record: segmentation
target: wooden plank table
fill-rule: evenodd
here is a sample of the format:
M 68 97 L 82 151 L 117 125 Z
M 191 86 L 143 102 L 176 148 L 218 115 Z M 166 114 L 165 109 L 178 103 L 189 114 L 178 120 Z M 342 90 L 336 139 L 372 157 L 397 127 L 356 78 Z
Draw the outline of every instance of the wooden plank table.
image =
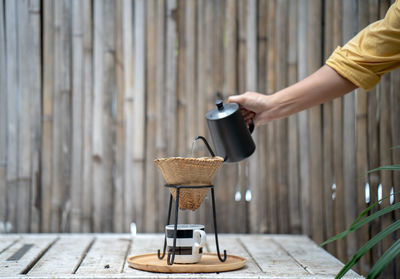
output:
M 255 235 L 219 234 L 220 249 L 226 249 L 229 254 L 245 257 L 247 261 L 246 266 L 239 270 L 229 272 L 194 274 L 168 274 L 147 272 L 136 270 L 128 266 L 125 259 L 130 255 L 135 255 L 156 252 L 158 248 L 163 248 L 163 234 L 138 234 L 133 240 L 129 234 L 0 234 L 0 278 L 272 278 L 278 279 L 283 278 L 325 279 L 333 278 L 343 265 L 335 258 L 319 247 L 306 236 L 294 235 Z M 215 242 L 213 236 L 209 235 L 206 248 L 207 252 L 215 252 Z M 344 278 L 364 278 L 352 271 Z

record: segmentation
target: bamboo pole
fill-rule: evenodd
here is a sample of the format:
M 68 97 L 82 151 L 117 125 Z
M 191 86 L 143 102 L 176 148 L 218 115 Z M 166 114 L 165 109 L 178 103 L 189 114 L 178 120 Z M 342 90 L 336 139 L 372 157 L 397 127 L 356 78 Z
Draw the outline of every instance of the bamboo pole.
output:
M 82 195 L 81 190 L 83 159 L 83 122 L 81 121 L 83 117 L 83 67 L 83 28 L 82 24 L 83 14 L 82 3 L 78 1 L 73 1 L 72 4 L 72 125 L 73 135 L 72 139 L 71 170 L 71 188 L 70 192 L 71 200 L 71 205 L 70 226 L 71 232 L 79 232 L 81 223 L 81 197 Z
M 82 185 L 82 202 L 81 207 L 82 209 L 81 232 L 92 232 L 92 201 L 93 197 L 92 192 L 92 137 L 92 122 L 93 86 L 93 45 L 92 22 L 93 15 L 92 12 L 92 5 L 91 1 L 83 1 L 83 10 L 84 14 L 83 19 L 83 65 L 84 68 L 83 73 L 84 76 L 83 81 L 83 100 L 84 104 L 83 113 L 84 117 L 83 124 L 84 133 L 83 138 L 84 149 L 83 156 Z
M 370 169 L 376 168 L 380 165 L 379 140 L 379 119 L 376 117 L 379 111 L 378 107 L 379 91 L 378 86 L 369 91 L 368 96 L 368 153 L 368 164 L 367 168 Z M 380 181 L 380 172 L 374 172 L 369 174 L 370 198 L 370 203 L 376 202 L 378 198 L 377 194 Z M 373 22 L 379 19 L 379 0 L 369 0 L 369 21 Z M 375 235 L 378 233 L 380 226 L 379 220 L 375 220 L 370 223 L 370 232 L 371 236 Z M 371 249 L 371 264 L 376 262 L 380 252 L 380 248 L 378 244 Z M 371 214 L 377 211 L 377 208 L 371 210 Z
M 125 130 L 124 123 L 124 67 L 123 63 L 124 59 L 123 44 L 123 1 L 115 1 L 115 11 L 114 16 L 116 20 L 115 23 L 115 57 L 116 97 L 115 106 L 116 106 L 115 117 L 115 150 L 114 154 L 115 170 L 113 177 L 114 192 L 113 199 L 113 232 L 123 232 L 127 231 L 127 227 L 124 227 L 124 162 L 125 156 L 124 152 L 125 150 L 124 141 L 125 137 L 124 134 Z
M 257 14 L 257 88 L 259 92 L 266 93 L 267 71 L 267 40 L 268 32 L 267 34 L 268 20 L 268 1 L 262 0 L 257 3 L 258 16 Z M 265 171 L 260 172 L 259 167 L 255 167 L 258 171 L 257 176 L 257 182 L 258 186 L 252 189 L 252 205 L 255 209 L 255 221 L 252 221 L 252 231 L 258 233 L 267 233 L 267 220 L 266 216 L 267 208 L 267 200 L 268 184 L 266 183 L 267 179 L 267 172 Z M 258 166 L 266 166 L 268 161 L 267 138 L 267 127 L 258 127 L 256 142 L 259 156 L 258 157 Z
M 323 105 L 323 156 L 324 160 L 323 165 L 324 169 L 323 176 L 324 214 L 325 226 L 324 235 L 324 239 L 327 239 L 331 237 L 335 234 L 334 227 L 334 218 L 332 192 L 332 185 L 334 180 L 333 171 L 333 118 L 333 102 L 328 102 Z M 324 41 L 324 59 L 326 60 L 331 54 L 335 47 L 332 42 L 333 28 L 333 10 L 334 0 L 330 1 L 326 1 L 324 13 L 325 20 Z M 330 243 L 325 248 L 331 253 L 336 253 L 335 247 L 335 243 Z
M 0 12 L 0 80 L 0 223 L 5 224 L 7 220 L 7 120 L 7 83 L 6 52 L 5 29 L 5 12 Z M 3 11 L 4 11 L 4 3 L 2 0 L 0 3 L 0 11 Z
M 198 108 L 197 101 L 196 81 L 197 83 L 196 66 L 197 62 L 196 55 L 196 40 L 197 36 L 196 31 L 196 0 L 190 0 L 188 1 L 184 1 L 185 5 L 184 18 L 181 19 L 184 26 L 183 31 L 184 32 L 182 41 L 180 40 L 185 47 L 184 58 L 184 66 L 183 94 L 186 94 L 186 102 L 187 107 L 186 111 L 187 125 L 185 128 L 187 135 L 187 139 L 184 145 L 188 151 L 192 149 L 192 140 L 198 135 L 197 116 L 196 112 Z M 190 223 L 195 222 L 195 213 L 189 212 L 186 220 Z M 195 156 L 191 154 L 187 156 Z
M 288 170 L 288 119 L 280 119 L 275 121 L 277 130 L 276 131 L 277 139 L 276 143 L 277 161 L 277 180 L 278 198 L 277 202 L 278 208 L 279 233 L 288 233 L 290 228 L 289 225 L 289 191 L 287 170 Z M 276 35 L 276 54 L 277 58 L 276 69 L 277 74 L 276 77 L 277 90 L 285 88 L 288 83 L 288 68 L 287 64 L 288 48 L 288 29 L 289 3 L 285 0 L 277 0 Z
M 40 208 L 39 204 L 40 198 L 40 153 L 41 121 L 42 105 L 41 107 L 42 95 L 41 56 L 41 9 L 39 1 L 30 1 L 28 8 L 29 27 L 26 28 L 27 32 L 29 51 L 24 52 L 26 57 L 22 59 L 26 62 L 29 61 L 29 74 L 28 87 L 30 98 L 31 113 L 27 116 L 31 118 L 30 134 L 31 148 L 30 154 L 31 160 L 31 168 L 30 172 L 31 179 L 29 187 L 30 187 L 30 202 L 29 231 L 33 233 L 39 232 L 40 228 Z
M 344 204 L 346 209 L 345 220 L 345 226 L 348 227 L 353 223 L 357 216 L 357 204 L 354 202 L 357 201 L 357 196 L 355 175 L 356 171 L 355 162 L 356 164 L 355 153 L 355 117 L 355 96 L 354 91 L 343 97 L 343 158 L 344 192 Z M 343 45 L 356 34 L 357 18 L 356 1 L 343 1 L 343 28 Z M 347 257 L 350 259 L 357 250 L 357 242 L 356 235 L 352 234 L 347 237 Z
M 165 54 L 165 46 L 166 42 L 164 37 L 165 31 L 166 16 L 165 12 L 166 4 L 164 0 L 157 1 L 157 18 L 159 19 L 157 22 L 157 37 L 156 62 L 158 66 L 156 70 L 156 82 L 157 110 L 158 112 L 157 117 L 156 136 L 157 134 L 156 143 L 156 155 L 161 158 L 167 156 L 167 144 L 166 140 L 168 136 L 165 123 L 167 117 L 166 115 L 167 111 L 165 108 L 166 93 L 165 95 L 165 73 L 166 69 L 164 68 Z M 165 212 L 168 207 L 169 191 L 163 187 L 165 181 L 159 172 L 157 170 L 158 178 L 157 184 L 160 189 L 158 197 L 159 210 L 158 213 L 161 221 L 158 227 L 159 232 L 165 230 L 164 228 L 167 216 Z
M 359 88 L 356 92 L 356 139 L 356 172 L 354 176 L 358 178 L 356 181 L 355 186 L 357 190 L 357 216 L 368 206 L 365 199 L 365 185 L 367 182 L 367 156 L 368 152 L 367 145 L 368 136 L 367 131 L 368 95 L 369 93 Z M 358 1 L 358 31 L 362 30 L 368 23 L 369 12 L 367 3 L 364 1 Z M 357 248 L 359 248 L 369 240 L 369 235 L 368 226 L 364 226 L 357 231 Z M 370 268 L 370 254 L 368 253 L 360 259 L 359 270 L 362 274 L 367 274 Z
M 7 77 L 7 120 L 8 124 L 7 129 L 7 198 L 8 202 L 7 206 L 7 219 L 13 227 L 13 231 L 15 231 L 17 214 L 17 207 L 16 202 L 10 202 L 17 200 L 18 156 L 18 137 L 19 131 L 18 114 L 17 105 L 18 107 L 19 91 L 17 86 L 18 70 L 17 33 L 16 31 L 18 18 L 17 9 L 17 2 L 13 1 L 6 1 L 5 24 L 6 28 L 5 32 L 7 37 L 6 43 L 7 67 L 6 71 Z
M 390 149 L 392 145 L 391 112 L 391 104 L 390 106 L 391 99 L 390 95 L 391 79 L 391 73 L 388 73 L 382 76 L 379 86 L 380 86 L 380 121 L 379 125 L 380 163 L 381 166 L 390 165 L 392 164 L 392 152 Z M 389 171 L 381 171 L 381 175 L 382 197 L 386 197 L 390 195 L 391 189 L 393 186 L 393 172 Z M 393 223 L 393 218 L 389 213 L 381 217 L 381 229 L 385 228 Z M 384 18 L 387 11 L 390 6 L 391 1 L 380 1 L 380 18 Z M 393 262 L 390 262 L 382 272 L 382 277 L 387 278 L 393 276 Z M 382 240 L 382 254 L 393 244 L 393 237 L 387 237 Z M 390 200 L 386 198 L 381 204 L 382 208 L 390 205 Z
M 247 40 L 247 27 L 246 29 L 247 21 L 246 19 L 248 15 L 247 12 L 249 1 L 239 1 L 238 10 L 238 45 L 237 54 L 238 60 L 237 64 L 238 78 L 238 87 L 239 93 L 243 93 L 247 91 L 247 82 L 246 78 L 247 74 Z M 242 172 L 238 172 L 238 183 L 240 183 L 242 198 L 236 205 L 237 209 L 236 210 L 237 221 L 235 225 L 235 231 L 242 233 L 248 233 L 249 227 L 248 218 L 247 220 L 248 212 L 247 213 L 248 208 L 245 199 L 245 188 L 247 188 L 246 182 L 246 161 L 241 161 L 243 162 L 239 162 L 241 171 Z
M 30 217 L 26 207 L 30 205 L 30 198 L 31 169 L 32 165 L 31 158 L 32 153 L 31 130 L 31 124 L 32 120 L 31 116 L 32 108 L 30 103 L 33 96 L 30 93 L 31 79 L 33 80 L 32 74 L 34 74 L 31 67 L 36 65 L 29 64 L 29 61 L 32 56 L 27 57 L 27 49 L 31 42 L 29 34 L 32 30 L 30 30 L 29 13 L 29 7 L 27 2 L 18 2 L 17 7 L 18 21 L 16 27 L 18 36 L 17 37 L 17 53 L 18 60 L 16 61 L 18 68 L 18 76 L 17 87 L 19 91 L 19 99 L 17 107 L 18 115 L 18 127 L 19 131 L 18 136 L 18 154 L 17 158 L 18 162 L 18 199 L 16 200 L 17 208 L 16 230 L 20 232 L 29 232 Z
M 246 52 L 246 91 L 258 91 L 257 68 L 257 36 L 258 32 L 257 27 L 257 1 L 253 0 L 248 2 L 246 24 L 246 47 L 247 45 Z M 249 159 L 248 166 L 248 176 L 247 180 L 248 184 L 244 193 L 244 197 L 247 202 L 248 214 L 246 217 L 249 221 L 249 232 L 256 232 L 258 228 L 257 215 L 257 211 L 258 209 L 254 195 L 260 187 L 258 176 L 258 162 L 261 155 L 257 149 Z M 260 143 L 257 141 L 258 137 L 258 128 L 253 132 L 252 137 L 258 147 Z M 246 197 L 246 194 L 251 194 L 251 200 L 250 196 Z
M 147 110 L 146 129 L 146 151 L 145 158 L 147 158 L 145 167 L 146 175 L 145 173 L 146 188 L 145 195 L 146 199 L 145 210 L 145 227 L 147 232 L 157 232 L 157 225 L 164 216 L 159 216 L 156 214 L 158 205 L 157 201 L 159 189 L 163 186 L 157 184 L 156 175 L 155 171 L 157 171 L 152 160 L 155 158 L 157 113 L 156 86 L 156 70 L 157 66 L 156 61 L 156 48 L 151 48 L 149 47 L 146 56 L 146 67 L 147 71 L 146 80 L 146 104 Z M 153 46 L 156 45 L 157 26 L 156 7 L 156 1 L 146 1 L 145 11 L 146 9 L 146 46 Z
M 298 135 L 298 115 L 293 115 L 288 118 L 288 199 L 289 221 L 289 229 L 290 233 L 300 233 L 301 231 L 300 189 L 299 188 L 300 184 L 299 169 L 299 151 L 298 146 L 299 142 Z M 298 16 L 298 0 L 297 0 L 289 5 L 288 24 L 288 56 L 287 60 L 288 66 L 288 81 L 287 85 L 293 84 L 297 81 L 298 73 L 297 69 L 298 65 L 298 57 L 297 53 L 298 49 L 298 36 L 297 32 Z
M 311 221 L 309 212 L 311 208 L 310 201 L 310 178 L 309 174 L 310 170 L 309 153 L 309 147 L 308 136 L 309 132 L 308 121 L 308 109 L 307 111 L 303 111 L 298 114 L 299 156 L 299 164 L 301 200 L 301 216 L 302 233 L 309 235 L 311 234 Z M 300 0 L 298 6 L 299 10 L 298 19 L 299 17 L 298 28 L 298 80 L 304 79 L 307 75 L 308 61 L 306 60 L 307 54 L 307 25 L 304 19 L 308 18 L 308 2 L 304 0 Z
M 268 172 L 267 177 L 268 190 L 267 195 L 268 202 L 267 215 L 268 233 L 278 233 L 278 214 L 276 201 L 277 199 L 277 167 L 275 147 L 275 123 L 267 125 L 267 144 L 268 155 L 267 168 Z M 267 33 L 269 34 L 267 44 L 267 82 L 266 87 L 267 94 L 272 94 L 276 89 L 276 73 L 275 69 L 276 63 L 276 46 L 275 42 L 276 38 L 276 0 L 268 2 L 268 19 Z
M 134 77 L 133 73 L 134 69 L 133 50 L 133 28 L 132 24 L 133 20 L 133 5 L 132 1 L 126 0 L 123 3 L 123 28 L 124 76 L 125 102 L 124 106 L 125 118 L 125 155 L 124 190 L 125 193 L 124 198 L 124 227 L 128 228 L 131 222 L 132 222 L 136 219 L 135 204 L 131 201 L 135 201 L 135 194 L 133 186 L 133 172 L 135 171 L 133 168 L 133 144 L 134 107 Z
M 343 151 L 342 153 L 343 145 L 343 123 L 342 125 L 343 117 L 343 101 L 341 97 L 333 101 L 333 144 L 333 152 L 334 156 L 333 160 L 334 164 L 334 190 L 333 194 L 335 198 L 333 206 L 334 214 L 334 222 L 335 234 L 342 232 L 345 228 L 345 224 L 344 222 L 345 216 L 343 180 Z M 334 3 L 333 36 L 333 46 L 335 47 L 342 44 L 342 2 L 336 0 Z M 346 240 L 340 240 L 336 242 L 337 252 L 337 257 L 342 261 L 347 261 L 346 250 Z
M 226 39 L 226 43 L 224 43 L 224 85 L 223 96 L 229 96 L 238 93 L 237 86 L 237 39 L 238 41 L 237 32 L 237 15 L 238 3 L 235 1 L 227 1 L 225 8 L 224 36 Z M 237 168 L 236 164 L 231 164 L 229 165 L 223 165 L 222 170 L 222 174 L 226 179 L 225 185 L 226 189 L 226 195 L 228 199 L 228 212 L 236 212 L 237 204 L 234 200 L 235 190 L 237 182 Z M 234 231 L 236 221 L 231 218 L 227 218 L 227 231 Z
M 43 52 L 47 54 L 43 58 L 42 66 L 43 70 L 43 82 L 42 105 L 42 125 L 41 148 L 41 201 L 41 232 L 50 232 L 51 228 L 51 217 L 52 181 L 52 154 L 53 144 L 52 140 L 53 122 L 53 100 L 54 78 L 54 33 L 53 29 L 54 11 L 54 5 L 53 1 L 45 1 L 42 6 L 43 16 Z
M 144 219 L 143 201 L 145 197 L 144 187 L 145 183 L 144 176 L 144 171 L 145 163 L 144 161 L 145 139 L 145 68 L 145 25 L 144 15 L 145 16 L 144 0 L 135 0 L 134 19 L 134 59 L 133 72 L 134 76 L 133 93 L 134 100 L 133 107 L 133 117 L 134 121 L 133 126 L 134 131 L 136 131 L 133 135 L 133 172 L 134 170 L 133 185 L 129 186 L 133 187 L 135 192 L 135 202 L 136 222 L 139 229 L 143 227 Z

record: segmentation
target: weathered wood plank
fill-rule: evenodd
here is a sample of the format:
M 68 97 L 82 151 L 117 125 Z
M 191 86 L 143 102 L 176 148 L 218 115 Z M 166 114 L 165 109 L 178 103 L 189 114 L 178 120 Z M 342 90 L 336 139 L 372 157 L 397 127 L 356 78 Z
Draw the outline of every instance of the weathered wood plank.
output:
M 76 235 L 63 235 L 40 259 L 27 274 L 30 276 L 39 276 L 43 274 L 57 276 L 55 275 L 70 274 L 75 273 L 89 249 L 94 239 L 94 236 Z
M 164 241 L 164 234 L 148 234 L 144 235 L 140 234 L 133 238 L 132 243 L 130 249 L 128 253 L 128 257 L 132 255 L 136 255 L 152 253 L 157 253 L 157 249 L 160 249 L 162 254 L 163 245 Z M 147 276 L 151 274 L 151 273 L 134 269 L 125 264 L 123 271 L 123 273 L 128 275 L 143 276 Z
M 28 236 L 23 237 L 16 243 L 4 252 L 0 254 L 0 276 L 14 276 L 28 271 L 53 243 L 57 240 L 57 236 L 51 236 L 47 235 L 41 236 Z
M 98 235 L 95 239 L 90 249 L 77 270 L 76 271 L 76 275 L 86 275 L 109 274 L 114 274 L 121 273 L 124 266 L 127 253 L 130 246 L 131 239 L 125 238 L 120 238 L 113 236 L 104 236 Z
M 328 275 L 332 276 L 336 275 L 343 265 L 342 263 L 319 247 L 312 241 L 308 238 L 304 236 L 275 236 L 271 238 L 281 247 L 299 264 L 306 270 L 311 274 L 316 275 Z M 348 277 L 353 278 L 363 278 L 357 275 L 354 271 L 350 270 L 344 278 Z
M 11 246 L 18 241 L 19 237 L 11 237 L 6 234 L 2 234 L 4 235 L 0 235 L 0 254 L 2 253 Z
M 242 257 L 247 260 L 246 266 L 240 270 L 229 272 L 229 276 L 241 276 L 245 277 L 261 273 L 262 271 L 255 260 L 251 257 L 245 247 L 245 244 L 248 237 L 243 235 L 234 235 L 220 234 L 218 238 L 219 242 L 219 249 L 222 256 L 225 249 L 228 255 L 233 255 Z M 207 252 L 213 253 L 217 253 L 216 247 L 215 238 L 214 234 L 208 232 L 207 237 Z
M 266 275 L 279 277 L 290 276 L 301 276 L 311 274 L 301 266 L 283 249 L 281 247 L 276 241 L 269 237 L 255 235 L 250 237 L 242 237 L 241 241 L 252 258 L 256 263 L 262 270 Z M 286 268 L 282 268 L 283 265 Z

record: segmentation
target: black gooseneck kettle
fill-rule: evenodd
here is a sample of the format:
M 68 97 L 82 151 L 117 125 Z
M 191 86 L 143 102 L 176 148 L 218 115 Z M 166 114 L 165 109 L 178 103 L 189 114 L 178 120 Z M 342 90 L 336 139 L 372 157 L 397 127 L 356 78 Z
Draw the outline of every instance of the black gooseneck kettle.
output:
M 224 162 L 238 162 L 252 155 L 255 150 L 255 144 L 251 136 L 254 129 L 254 124 L 251 122 L 248 129 L 246 125 L 238 104 L 232 103 L 223 104 L 223 100 L 216 100 L 216 107 L 209 111 L 205 115 L 217 156 L 224 158 Z M 203 137 L 197 137 L 198 138 L 202 138 L 205 142 L 211 153 L 213 153 L 208 144 Z

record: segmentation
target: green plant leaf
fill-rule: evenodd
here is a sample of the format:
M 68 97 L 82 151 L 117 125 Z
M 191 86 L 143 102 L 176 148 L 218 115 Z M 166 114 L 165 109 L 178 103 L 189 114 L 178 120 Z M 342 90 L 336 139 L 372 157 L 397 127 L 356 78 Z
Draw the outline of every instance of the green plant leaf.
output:
M 390 150 L 395 149 L 400 149 L 400 145 L 396 145 L 398 146 L 394 146 L 390 148 Z
M 394 193 L 387 196 L 375 202 L 363 211 L 352 224 L 353 225 L 361 220 L 372 208 L 376 206 L 384 200 L 389 198 L 393 195 L 395 195 L 400 194 L 400 190 L 399 192 Z
M 393 171 L 397 170 L 400 170 L 400 164 L 396 164 L 394 165 L 382 166 L 368 171 L 367 173 L 376 172 L 374 171 L 389 170 Z
M 372 238 L 357 251 L 353 256 L 351 260 L 346 263 L 346 264 L 340 271 L 336 276 L 335 278 L 338 279 L 342 278 L 358 261 L 365 253 L 385 237 L 389 235 L 400 228 L 400 220 L 397 220 L 397 221 L 388 226 Z
M 393 261 L 393 260 L 400 252 L 400 239 L 398 239 L 390 248 L 386 250 L 384 254 L 382 255 L 369 272 L 367 276 L 367 279 L 372 279 L 376 278 L 389 263 Z
M 383 209 L 378 211 L 362 220 L 358 222 L 354 222 L 349 228 L 324 242 L 319 246 L 323 246 L 329 243 L 344 237 L 350 233 L 356 230 L 365 224 L 381 216 L 397 209 L 400 209 L 400 202 L 384 208 Z

